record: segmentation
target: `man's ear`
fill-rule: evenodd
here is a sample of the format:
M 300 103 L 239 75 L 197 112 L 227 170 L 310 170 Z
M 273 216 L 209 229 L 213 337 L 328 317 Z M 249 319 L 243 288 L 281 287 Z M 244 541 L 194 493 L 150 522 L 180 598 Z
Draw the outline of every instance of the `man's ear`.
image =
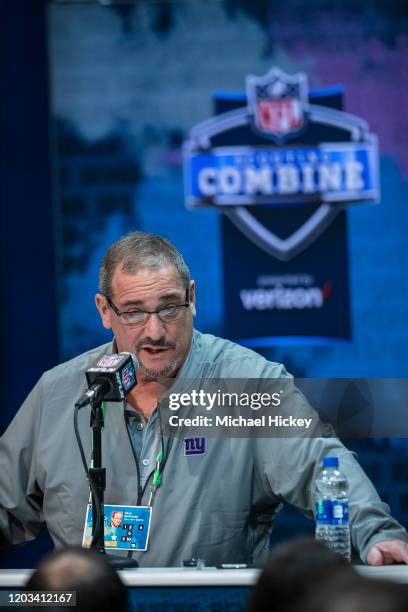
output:
M 190 303 L 190 308 L 193 315 L 194 316 L 196 316 L 196 288 L 195 281 L 191 280 L 193 281 L 190 281 L 189 295 Z
M 99 293 L 95 295 L 95 303 L 101 317 L 103 326 L 107 329 L 111 329 L 112 325 L 110 319 L 110 309 L 104 296 Z

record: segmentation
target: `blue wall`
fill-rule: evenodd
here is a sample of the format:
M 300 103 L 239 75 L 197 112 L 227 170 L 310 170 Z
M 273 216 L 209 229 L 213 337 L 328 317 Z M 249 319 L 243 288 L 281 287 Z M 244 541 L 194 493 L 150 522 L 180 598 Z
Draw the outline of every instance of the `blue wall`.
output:
M 45 3 L 38 1 L 13 0 L 2 4 L 0 24 L 1 92 L 1 137 L 2 141 L 1 182 L 2 221 L 1 225 L 1 265 L 2 299 L 1 334 L 3 346 L 0 430 L 4 430 L 21 403 L 43 371 L 58 362 L 58 350 L 53 217 L 52 213 L 48 83 L 45 26 Z M 28 567 L 49 547 L 49 539 L 47 535 L 36 543 L 20 549 L 11 548 L 3 552 L 2 564 L 6 567 Z

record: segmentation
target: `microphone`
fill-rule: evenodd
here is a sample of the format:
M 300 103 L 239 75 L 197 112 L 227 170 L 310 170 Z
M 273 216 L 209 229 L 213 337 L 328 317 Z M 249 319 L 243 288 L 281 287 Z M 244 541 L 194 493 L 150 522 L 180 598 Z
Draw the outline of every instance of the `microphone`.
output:
M 139 366 L 136 356 L 128 352 L 104 355 L 97 363 L 94 367 L 89 368 L 86 372 L 88 387 L 86 391 L 80 398 L 76 404 L 77 408 L 82 408 L 88 404 L 103 400 L 108 401 L 122 401 L 135 386 L 137 383 L 136 376 L 136 372 Z

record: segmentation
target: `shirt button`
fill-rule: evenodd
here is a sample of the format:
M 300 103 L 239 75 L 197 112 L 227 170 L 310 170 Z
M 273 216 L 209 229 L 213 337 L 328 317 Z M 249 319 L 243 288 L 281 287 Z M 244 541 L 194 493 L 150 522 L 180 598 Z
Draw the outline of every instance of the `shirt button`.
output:
M 142 422 L 138 422 L 136 426 L 137 430 L 139 431 L 143 430 L 144 426 Z
M 149 461 L 146 457 L 142 462 L 144 466 L 148 466 L 149 465 Z

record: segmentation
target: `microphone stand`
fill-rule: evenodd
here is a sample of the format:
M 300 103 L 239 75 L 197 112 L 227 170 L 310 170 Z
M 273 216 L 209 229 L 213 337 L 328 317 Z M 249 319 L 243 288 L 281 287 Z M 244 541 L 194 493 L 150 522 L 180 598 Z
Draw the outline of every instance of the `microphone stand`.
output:
M 104 526 L 105 522 L 104 507 L 104 494 L 106 487 L 106 468 L 102 468 L 102 429 L 104 425 L 104 417 L 102 407 L 102 400 L 91 401 L 90 427 L 92 428 L 93 467 L 89 469 L 89 477 L 93 482 L 95 486 L 91 488 L 92 504 L 92 541 L 91 548 L 105 555 L 104 534 Z M 120 558 L 114 558 L 110 555 L 106 555 L 107 560 L 117 569 L 135 568 L 139 566 L 138 562 L 130 557 L 126 559 Z M 96 518 L 99 514 L 100 518 L 99 525 L 97 525 Z M 96 498 L 93 493 L 92 488 L 96 493 Z
M 102 408 L 102 400 L 91 401 L 91 407 L 90 426 L 92 429 L 92 444 L 93 452 L 92 456 L 93 460 L 93 467 L 89 469 L 89 476 L 92 480 L 95 486 L 93 489 L 96 493 L 96 498 L 92 492 L 92 542 L 91 547 L 101 553 L 105 554 L 104 537 L 104 494 L 106 486 L 106 469 L 102 467 L 102 429 L 104 425 L 104 418 Z M 101 517 L 98 525 L 96 519 L 97 515 Z

